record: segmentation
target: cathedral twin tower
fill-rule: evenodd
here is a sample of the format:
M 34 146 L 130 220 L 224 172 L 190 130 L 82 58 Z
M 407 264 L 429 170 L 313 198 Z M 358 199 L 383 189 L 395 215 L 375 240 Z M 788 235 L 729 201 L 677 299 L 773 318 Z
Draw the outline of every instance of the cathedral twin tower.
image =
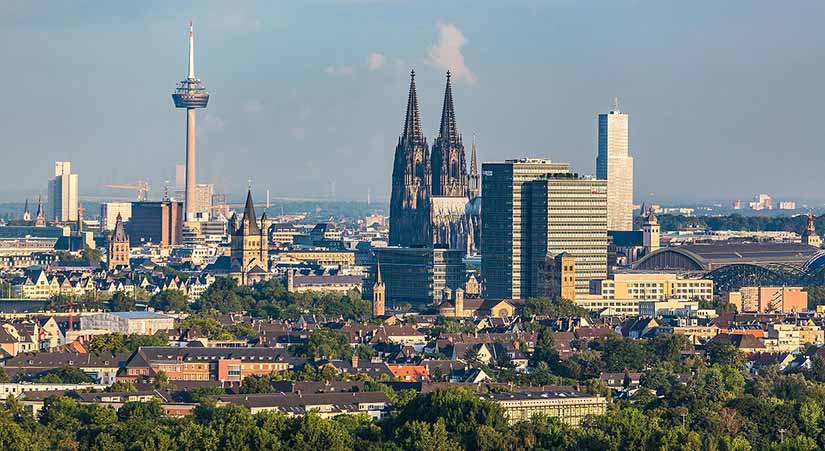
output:
M 396 146 L 393 165 L 390 213 L 390 245 L 408 247 L 445 247 L 463 250 L 468 253 L 474 253 L 478 239 L 480 206 L 480 181 L 477 165 L 475 144 L 473 144 L 470 169 L 468 174 L 462 137 L 458 131 L 453 102 L 450 75 L 448 71 L 439 133 L 432 146 L 432 153 L 422 131 L 415 81 L 415 72 L 412 70 L 404 128 Z

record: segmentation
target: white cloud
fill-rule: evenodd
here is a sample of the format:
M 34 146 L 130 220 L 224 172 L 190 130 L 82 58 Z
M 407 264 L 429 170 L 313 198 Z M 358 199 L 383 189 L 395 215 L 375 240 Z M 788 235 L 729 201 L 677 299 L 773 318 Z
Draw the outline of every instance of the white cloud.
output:
M 354 70 L 352 66 L 334 66 L 330 65 L 325 68 L 324 71 L 326 74 L 332 77 L 344 76 L 351 77 L 354 75 Z
M 203 116 L 202 122 L 197 124 L 196 132 L 200 137 L 214 131 L 219 131 L 223 129 L 226 125 L 226 121 L 221 117 L 211 113 L 207 111 Z
M 428 54 L 427 63 L 443 71 L 451 71 L 454 81 L 458 82 L 464 81 L 470 84 L 476 84 L 477 78 L 473 71 L 466 65 L 462 49 L 467 41 L 462 32 L 453 23 L 437 25 L 439 36 L 438 42 L 429 49 Z
M 293 127 L 289 129 L 290 134 L 295 140 L 299 141 L 303 141 L 309 134 L 309 130 L 303 127 Z
M 368 55 L 368 66 L 369 70 L 374 71 L 379 70 L 383 68 L 386 62 L 386 57 L 382 54 L 373 52 Z
M 256 115 L 264 111 L 264 106 L 258 99 L 254 99 L 246 102 L 243 106 L 245 112 L 250 115 Z

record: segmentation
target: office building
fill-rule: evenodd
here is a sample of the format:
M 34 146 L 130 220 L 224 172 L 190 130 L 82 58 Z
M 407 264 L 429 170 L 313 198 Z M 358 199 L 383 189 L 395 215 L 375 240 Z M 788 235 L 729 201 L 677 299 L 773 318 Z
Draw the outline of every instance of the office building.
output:
M 453 290 L 463 287 L 465 279 L 465 265 L 462 259 L 463 251 L 458 249 L 434 248 L 410 248 L 388 247 L 374 249 L 376 261 L 380 261 L 385 303 L 387 307 L 403 303 L 420 304 L 436 304 L 440 302 L 446 289 Z M 377 265 L 373 264 L 370 276 L 364 279 L 363 294 L 364 299 L 373 299 L 373 291 L 377 277 Z
M 528 286 L 522 287 L 523 281 L 529 281 L 530 273 L 530 262 L 528 258 L 530 250 L 530 192 L 528 183 L 555 173 L 569 173 L 568 163 L 557 163 L 540 159 L 522 159 L 500 162 L 486 163 L 482 164 L 482 190 L 484 198 L 484 207 L 481 212 L 481 225 L 482 231 L 481 252 L 482 256 L 481 273 L 484 284 L 484 297 L 500 299 L 512 298 L 517 299 L 529 296 Z
M 52 221 L 60 223 L 75 221 L 78 219 L 78 174 L 71 174 L 71 163 L 68 161 L 57 161 L 55 164 L 55 170 L 54 177 L 49 183 L 48 191 L 51 216 Z
M 759 313 L 787 313 L 807 311 L 808 303 L 808 293 L 800 287 L 772 286 L 753 287 L 743 287 L 738 290 L 727 293 L 725 297 L 727 301 L 736 307 L 738 312 Z
M 214 184 L 196 184 L 194 189 L 193 206 L 195 215 L 194 218 L 200 221 L 204 221 L 211 217 L 210 213 L 213 208 L 214 188 Z M 175 199 L 185 199 L 186 194 L 185 190 L 175 191 Z
M 628 136 L 628 114 L 620 112 L 618 108 L 618 101 L 616 98 L 613 110 L 606 114 L 598 114 L 598 153 L 596 163 L 596 174 L 598 179 L 607 180 L 608 200 L 608 230 L 628 231 L 633 229 L 633 158 L 629 155 Z
M 608 197 L 606 181 L 583 177 L 573 174 L 549 174 L 544 178 L 530 182 L 530 233 L 527 258 L 529 279 L 522 279 L 521 291 L 529 296 L 539 296 L 546 293 L 545 280 L 542 269 L 547 259 L 566 252 L 575 259 L 575 292 L 580 295 L 589 293 L 590 281 L 607 277 L 607 235 Z
M 773 210 L 773 199 L 770 195 L 766 194 L 758 194 L 754 202 L 749 202 L 749 207 L 754 210 Z
M 101 230 L 106 230 L 113 231 L 115 227 L 117 217 L 120 216 L 122 221 L 127 222 L 130 220 L 132 213 L 132 202 L 107 202 L 101 204 L 100 211 L 100 226 Z
M 713 297 L 713 280 L 707 279 L 694 279 L 681 277 L 674 273 L 655 273 L 641 272 L 639 273 L 620 273 L 611 275 L 610 278 L 594 281 L 593 286 L 594 293 L 606 299 L 666 300 L 692 301 L 696 300 L 711 301 Z
M 182 243 L 183 208 L 181 203 L 176 201 L 161 201 L 157 202 L 132 202 L 132 215 L 127 228 L 131 246 L 135 247 L 150 244 L 166 246 Z

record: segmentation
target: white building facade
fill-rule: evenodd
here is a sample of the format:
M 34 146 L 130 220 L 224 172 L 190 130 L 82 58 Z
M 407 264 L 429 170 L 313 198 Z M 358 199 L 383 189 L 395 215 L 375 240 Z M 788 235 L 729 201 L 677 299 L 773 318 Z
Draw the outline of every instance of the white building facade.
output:
M 608 181 L 608 230 L 629 231 L 633 229 L 633 158 L 629 155 L 628 134 L 628 114 L 619 112 L 617 100 L 613 110 L 606 114 L 598 114 L 598 153 L 596 163 L 596 172 L 597 178 Z

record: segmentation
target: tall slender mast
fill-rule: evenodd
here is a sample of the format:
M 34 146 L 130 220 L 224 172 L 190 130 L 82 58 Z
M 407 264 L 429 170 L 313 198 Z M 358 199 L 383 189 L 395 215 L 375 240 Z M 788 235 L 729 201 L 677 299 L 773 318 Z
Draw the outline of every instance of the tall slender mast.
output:
M 188 79 L 195 79 L 194 62 L 194 48 L 193 27 L 193 23 L 190 19 L 189 28 L 189 50 L 188 57 L 189 55 L 188 72 Z
M 194 66 L 194 40 L 193 25 L 190 20 L 189 29 L 188 70 L 188 78 L 178 83 L 178 87 L 172 95 L 176 108 L 186 108 L 187 112 L 186 131 L 186 171 L 185 194 L 185 221 L 195 221 L 198 213 L 195 198 L 196 183 L 195 174 L 195 108 L 206 108 L 209 96 L 200 80 L 195 77 Z

